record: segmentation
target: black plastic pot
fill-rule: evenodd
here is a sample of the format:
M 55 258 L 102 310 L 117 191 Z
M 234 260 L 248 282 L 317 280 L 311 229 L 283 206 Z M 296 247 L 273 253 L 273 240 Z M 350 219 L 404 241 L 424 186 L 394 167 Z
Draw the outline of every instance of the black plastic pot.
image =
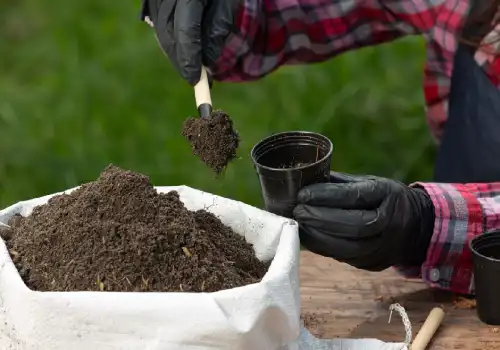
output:
M 292 131 L 272 135 L 264 139 L 255 145 L 250 154 L 259 177 L 265 209 L 270 212 L 285 217 L 292 218 L 298 191 L 303 187 L 315 183 L 329 182 L 329 177 L 331 156 L 333 149 L 332 142 L 326 137 L 317 133 L 301 131 Z
M 471 240 L 470 247 L 473 255 L 474 275 L 474 281 L 478 316 L 481 321 L 489 325 L 500 325 L 500 231 L 488 233 L 478 236 Z

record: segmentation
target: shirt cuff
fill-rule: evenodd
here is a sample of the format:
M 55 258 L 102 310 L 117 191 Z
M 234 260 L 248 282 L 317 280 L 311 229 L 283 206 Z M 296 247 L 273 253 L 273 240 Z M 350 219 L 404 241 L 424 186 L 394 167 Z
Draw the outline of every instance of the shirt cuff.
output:
M 435 221 L 433 233 L 427 253 L 426 260 L 421 267 L 399 267 L 399 271 L 409 277 L 415 277 L 419 276 L 432 287 L 449 290 L 457 293 L 472 294 L 473 290 L 472 254 L 469 248 L 469 241 L 474 237 L 484 231 L 483 224 L 483 211 L 477 196 L 477 189 L 475 185 L 428 183 L 416 183 L 411 186 L 417 186 L 424 189 L 429 195 L 435 207 Z

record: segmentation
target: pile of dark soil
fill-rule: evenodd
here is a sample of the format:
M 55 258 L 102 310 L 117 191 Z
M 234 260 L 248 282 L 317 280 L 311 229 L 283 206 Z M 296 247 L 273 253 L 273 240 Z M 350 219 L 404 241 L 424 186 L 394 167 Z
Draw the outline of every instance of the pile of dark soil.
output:
M 84 185 L 70 194 L 53 197 L 47 204 L 37 207 L 29 217 L 16 216 L 9 221 L 13 231 L 4 235 L 11 256 L 23 279 L 30 289 L 42 291 L 117 291 L 211 292 L 258 282 L 268 269 L 269 263 L 260 262 L 255 256 L 252 246 L 213 215 L 203 209 L 195 212 L 187 210 L 180 200 L 177 191 L 159 195 L 151 184 L 148 177 L 110 165 L 104 170 L 96 181 Z
M 218 174 L 236 157 L 236 153 L 239 143 L 239 136 L 233 128 L 233 122 L 226 113 L 220 110 L 217 110 L 212 113 L 211 118 L 188 118 L 184 123 L 182 134 L 189 142 L 195 155 L 199 157 L 204 163 Z

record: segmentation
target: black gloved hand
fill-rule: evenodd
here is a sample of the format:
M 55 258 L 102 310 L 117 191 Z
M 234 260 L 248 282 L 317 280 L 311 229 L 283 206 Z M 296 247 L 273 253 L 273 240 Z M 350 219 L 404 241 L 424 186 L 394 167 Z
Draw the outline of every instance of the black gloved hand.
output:
M 167 55 L 177 71 L 192 85 L 196 84 L 200 79 L 202 63 L 206 66 L 213 64 L 218 58 L 225 41 L 234 28 L 234 23 L 240 0 L 143 0 L 142 19 L 149 17 L 154 26 L 159 43 L 162 49 Z
M 314 253 L 330 257 L 358 268 L 373 271 L 380 271 L 395 265 L 419 266 L 424 262 L 434 226 L 434 208 L 430 198 L 423 189 L 411 188 L 399 182 L 384 178 L 369 176 L 353 176 L 337 173 L 332 173 L 331 183 L 315 184 L 302 189 L 298 195 L 298 204 L 294 210 L 294 215 L 299 224 L 301 244 Z

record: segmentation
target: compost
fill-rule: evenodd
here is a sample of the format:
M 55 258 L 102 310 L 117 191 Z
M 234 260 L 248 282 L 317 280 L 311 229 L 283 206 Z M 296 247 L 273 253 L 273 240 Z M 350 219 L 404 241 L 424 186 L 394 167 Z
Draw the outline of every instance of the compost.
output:
M 158 193 L 152 185 L 147 176 L 129 171 L 110 165 L 102 172 L 97 180 L 83 185 L 72 193 L 55 196 L 46 204 L 35 208 L 30 216 L 24 217 L 17 215 L 10 220 L 11 233 L 2 232 L 2 236 L 6 241 L 11 257 L 28 287 L 40 291 L 119 291 L 212 292 L 257 282 L 263 277 L 269 266 L 255 257 L 253 247 L 207 210 L 189 211 L 181 201 L 177 192 Z
M 201 159 L 204 163 L 218 174 L 222 172 L 226 167 L 236 156 L 236 151 L 239 145 L 239 135 L 233 128 L 233 123 L 229 116 L 224 112 L 220 110 L 215 110 L 212 114 L 210 118 L 188 118 L 184 123 L 182 134 L 190 143 L 193 153 Z

